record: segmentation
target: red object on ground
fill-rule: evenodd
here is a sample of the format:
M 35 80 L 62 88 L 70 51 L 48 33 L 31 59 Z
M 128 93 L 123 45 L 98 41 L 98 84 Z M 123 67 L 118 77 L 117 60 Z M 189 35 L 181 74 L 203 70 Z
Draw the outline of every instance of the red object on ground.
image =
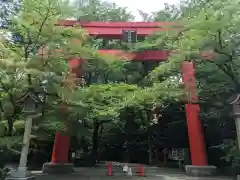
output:
M 142 178 L 144 175 L 144 165 L 138 164 L 137 169 L 137 175 L 141 176 Z
M 68 163 L 68 153 L 70 146 L 70 137 L 68 135 L 64 135 L 59 132 L 56 132 L 54 143 L 52 155 L 51 163 Z
M 112 164 L 110 162 L 108 165 L 108 171 L 107 175 L 110 176 L 112 176 Z
M 144 175 L 144 166 L 143 164 L 140 168 L 140 176 L 143 177 Z
M 140 173 L 141 171 L 141 164 L 138 164 L 137 169 L 137 173 Z
M 198 100 L 196 85 L 195 72 L 194 64 L 191 62 L 187 62 L 187 61 L 182 63 L 181 72 L 182 70 L 182 78 L 187 94 L 187 96 L 189 103 L 185 105 L 187 123 L 188 125 L 188 132 L 190 148 L 191 155 L 192 165 L 201 166 L 208 166 L 206 149 L 204 138 L 203 135 L 201 122 L 199 118 L 199 113 L 200 109 L 199 104 L 193 104 L 191 103 L 196 103 Z

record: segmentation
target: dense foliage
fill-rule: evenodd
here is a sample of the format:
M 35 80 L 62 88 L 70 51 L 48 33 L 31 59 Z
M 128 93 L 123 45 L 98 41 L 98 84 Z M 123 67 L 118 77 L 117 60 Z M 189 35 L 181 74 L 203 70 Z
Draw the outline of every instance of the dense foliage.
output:
M 179 30 L 173 31 L 156 33 L 148 37 L 144 41 L 131 45 L 127 45 L 116 40 L 108 41 L 101 39 L 96 40 L 90 37 L 79 27 L 64 28 L 55 25 L 59 19 L 69 18 L 85 21 L 130 21 L 134 19 L 133 15 L 124 8 L 111 3 L 98 0 L 90 1 L 77 0 L 71 3 L 64 0 L 23 0 L 18 4 L 14 4 L 10 1 L 2 2 L 0 14 L 1 22 L 6 22 L 1 31 L 0 51 L 1 55 L 0 62 L 1 73 L 0 82 L 0 103 L 1 113 L 0 146 L 6 149 L 8 154 L 18 154 L 21 144 L 19 143 L 24 130 L 24 115 L 16 102 L 21 95 L 30 88 L 36 92 L 45 91 L 43 115 L 34 121 L 33 133 L 31 144 L 31 155 L 42 154 L 46 160 L 49 156 L 47 149 L 51 150 L 51 144 L 56 130 L 66 131 L 72 137 L 73 149 L 82 149 L 84 162 L 89 161 L 93 163 L 101 159 L 140 161 L 152 163 L 154 153 L 166 147 L 171 148 L 188 148 L 188 141 L 181 80 L 180 75 L 180 64 L 185 60 L 192 60 L 196 65 L 196 69 L 201 108 L 201 112 L 209 154 L 219 152 L 219 148 L 231 152 L 227 157 L 231 157 L 234 150 L 236 133 L 234 127 L 234 122 L 229 116 L 230 109 L 226 104 L 228 98 L 232 95 L 239 92 L 239 59 L 238 24 L 239 18 L 238 9 L 239 1 L 200 0 L 183 1 L 179 7 L 166 4 L 164 9 L 150 14 L 139 12 L 145 21 L 174 21 L 183 26 Z M 102 56 L 95 51 L 101 48 L 112 49 L 116 48 L 127 49 L 133 51 L 142 51 L 152 49 L 161 49 L 178 50 L 165 63 L 147 62 L 130 62 L 122 61 L 118 57 Z M 73 70 L 74 74 L 69 72 L 67 60 L 81 57 L 81 66 Z M 216 156 L 210 156 L 210 163 L 219 165 L 219 158 L 227 154 L 223 151 Z M 11 9 L 10 13 L 6 14 L 6 8 Z M 143 158 L 139 159 L 139 153 Z

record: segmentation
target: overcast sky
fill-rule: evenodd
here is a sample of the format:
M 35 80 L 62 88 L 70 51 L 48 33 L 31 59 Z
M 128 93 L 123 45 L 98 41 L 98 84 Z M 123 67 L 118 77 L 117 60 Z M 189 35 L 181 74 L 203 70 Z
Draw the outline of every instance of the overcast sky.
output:
M 128 7 L 129 10 L 134 13 L 135 16 L 137 17 L 136 20 L 141 20 L 137 12 L 138 12 L 137 10 L 139 9 L 145 12 L 149 13 L 155 11 L 156 11 L 163 8 L 164 7 L 164 3 L 175 4 L 177 4 L 181 1 L 179 0 L 108 0 L 106 1 L 114 2 L 118 5 L 121 6 Z

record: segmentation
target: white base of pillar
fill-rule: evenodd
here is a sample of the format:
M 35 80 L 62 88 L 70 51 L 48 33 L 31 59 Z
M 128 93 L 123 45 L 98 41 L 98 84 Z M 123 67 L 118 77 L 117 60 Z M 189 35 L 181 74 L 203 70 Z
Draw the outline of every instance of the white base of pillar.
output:
M 190 165 L 186 165 L 185 168 L 185 170 L 188 175 L 195 176 L 211 176 L 216 175 L 217 171 L 217 167 L 213 166 L 198 166 Z
M 34 176 L 29 172 L 28 172 L 26 167 L 20 167 L 15 171 L 11 172 L 11 175 L 10 176 L 5 179 L 7 180 L 35 180 L 35 176 Z

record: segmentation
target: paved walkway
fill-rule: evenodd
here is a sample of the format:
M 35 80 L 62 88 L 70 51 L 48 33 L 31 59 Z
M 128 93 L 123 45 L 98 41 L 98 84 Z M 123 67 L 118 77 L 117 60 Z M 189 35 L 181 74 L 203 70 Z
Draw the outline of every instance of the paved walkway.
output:
M 112 177 L 104 176 L 83 176 L 79 174 L 74 174 L 76 175 L 40 175 L 42 176 L 37 175 L 36 178 L 38 180 L 109 180 L 124 180 L 128 179 L 135 180 L 231 180 L 233 179 L 225 178 L 207 178 L 189 177 L 180 177 L 162 176 L 164 175 L 153 177 L 148 177 L 126 176 L 110 176 Z
M 115 162 L 117 163 L 113 163 L 113 171 L 114 175 L 109 177 L 108 175 L 107 177 L 107 163 L 100 165 L 100 167 L 75 168 L 75 173 L 71 174 L 53 175 L 42 174 L 42 172 L 40 171 L 32 171 L 32 172 L 37 178 L 37 180 L 105 180 L 109 179 L 120 180 L 128 179 L 139 180 L 137 179 L 144 180 L 197 180 L 233 180 L 233 178 L 229 177 L 191 177 L 186 175 L 185 173 L 178 169 L 165 168 L 157 167 L 153 167 L 145 166 L 145 173 L 146 177 L 141 177 L 137 176 L 136 171 L 138 164 L 130 164 L 130 165 L 133 169 L 133 176 L 126 176 L 122 173 L 122 169 L 123 163 L 119 163 Z
M 119 180 L 128 179 L 139 180 L 137 179 L 146 180 L 231 180 L 234 178 L 220 177 L 191 177 L 184 174 L 186 173 L 174 169 L 156 168 L 156 169 L 153 174 L 146 173 L 146 177 L 140 177 L 135 174 L 132 175 L 134 176 L 124 176 L 124 175 L 119 173 L 119 174 L 115 173 L 115 175 L 111 176 L 107 176 L 107 169 L 105 168 L 76 168 L 75 171 L 76 173 L 71 174 L 67 175 L 52 175 L 42 174 L 41 171 L 33 171 L 33 174 L 35 174 L 37 178 L 37 180 L 103 180 L 110 179 Z
M 169 175 L 164 175 L 165 180 L 233 180 L 233 178 L 225 177 L 192 177 L 184 175 L 177 176 Z

